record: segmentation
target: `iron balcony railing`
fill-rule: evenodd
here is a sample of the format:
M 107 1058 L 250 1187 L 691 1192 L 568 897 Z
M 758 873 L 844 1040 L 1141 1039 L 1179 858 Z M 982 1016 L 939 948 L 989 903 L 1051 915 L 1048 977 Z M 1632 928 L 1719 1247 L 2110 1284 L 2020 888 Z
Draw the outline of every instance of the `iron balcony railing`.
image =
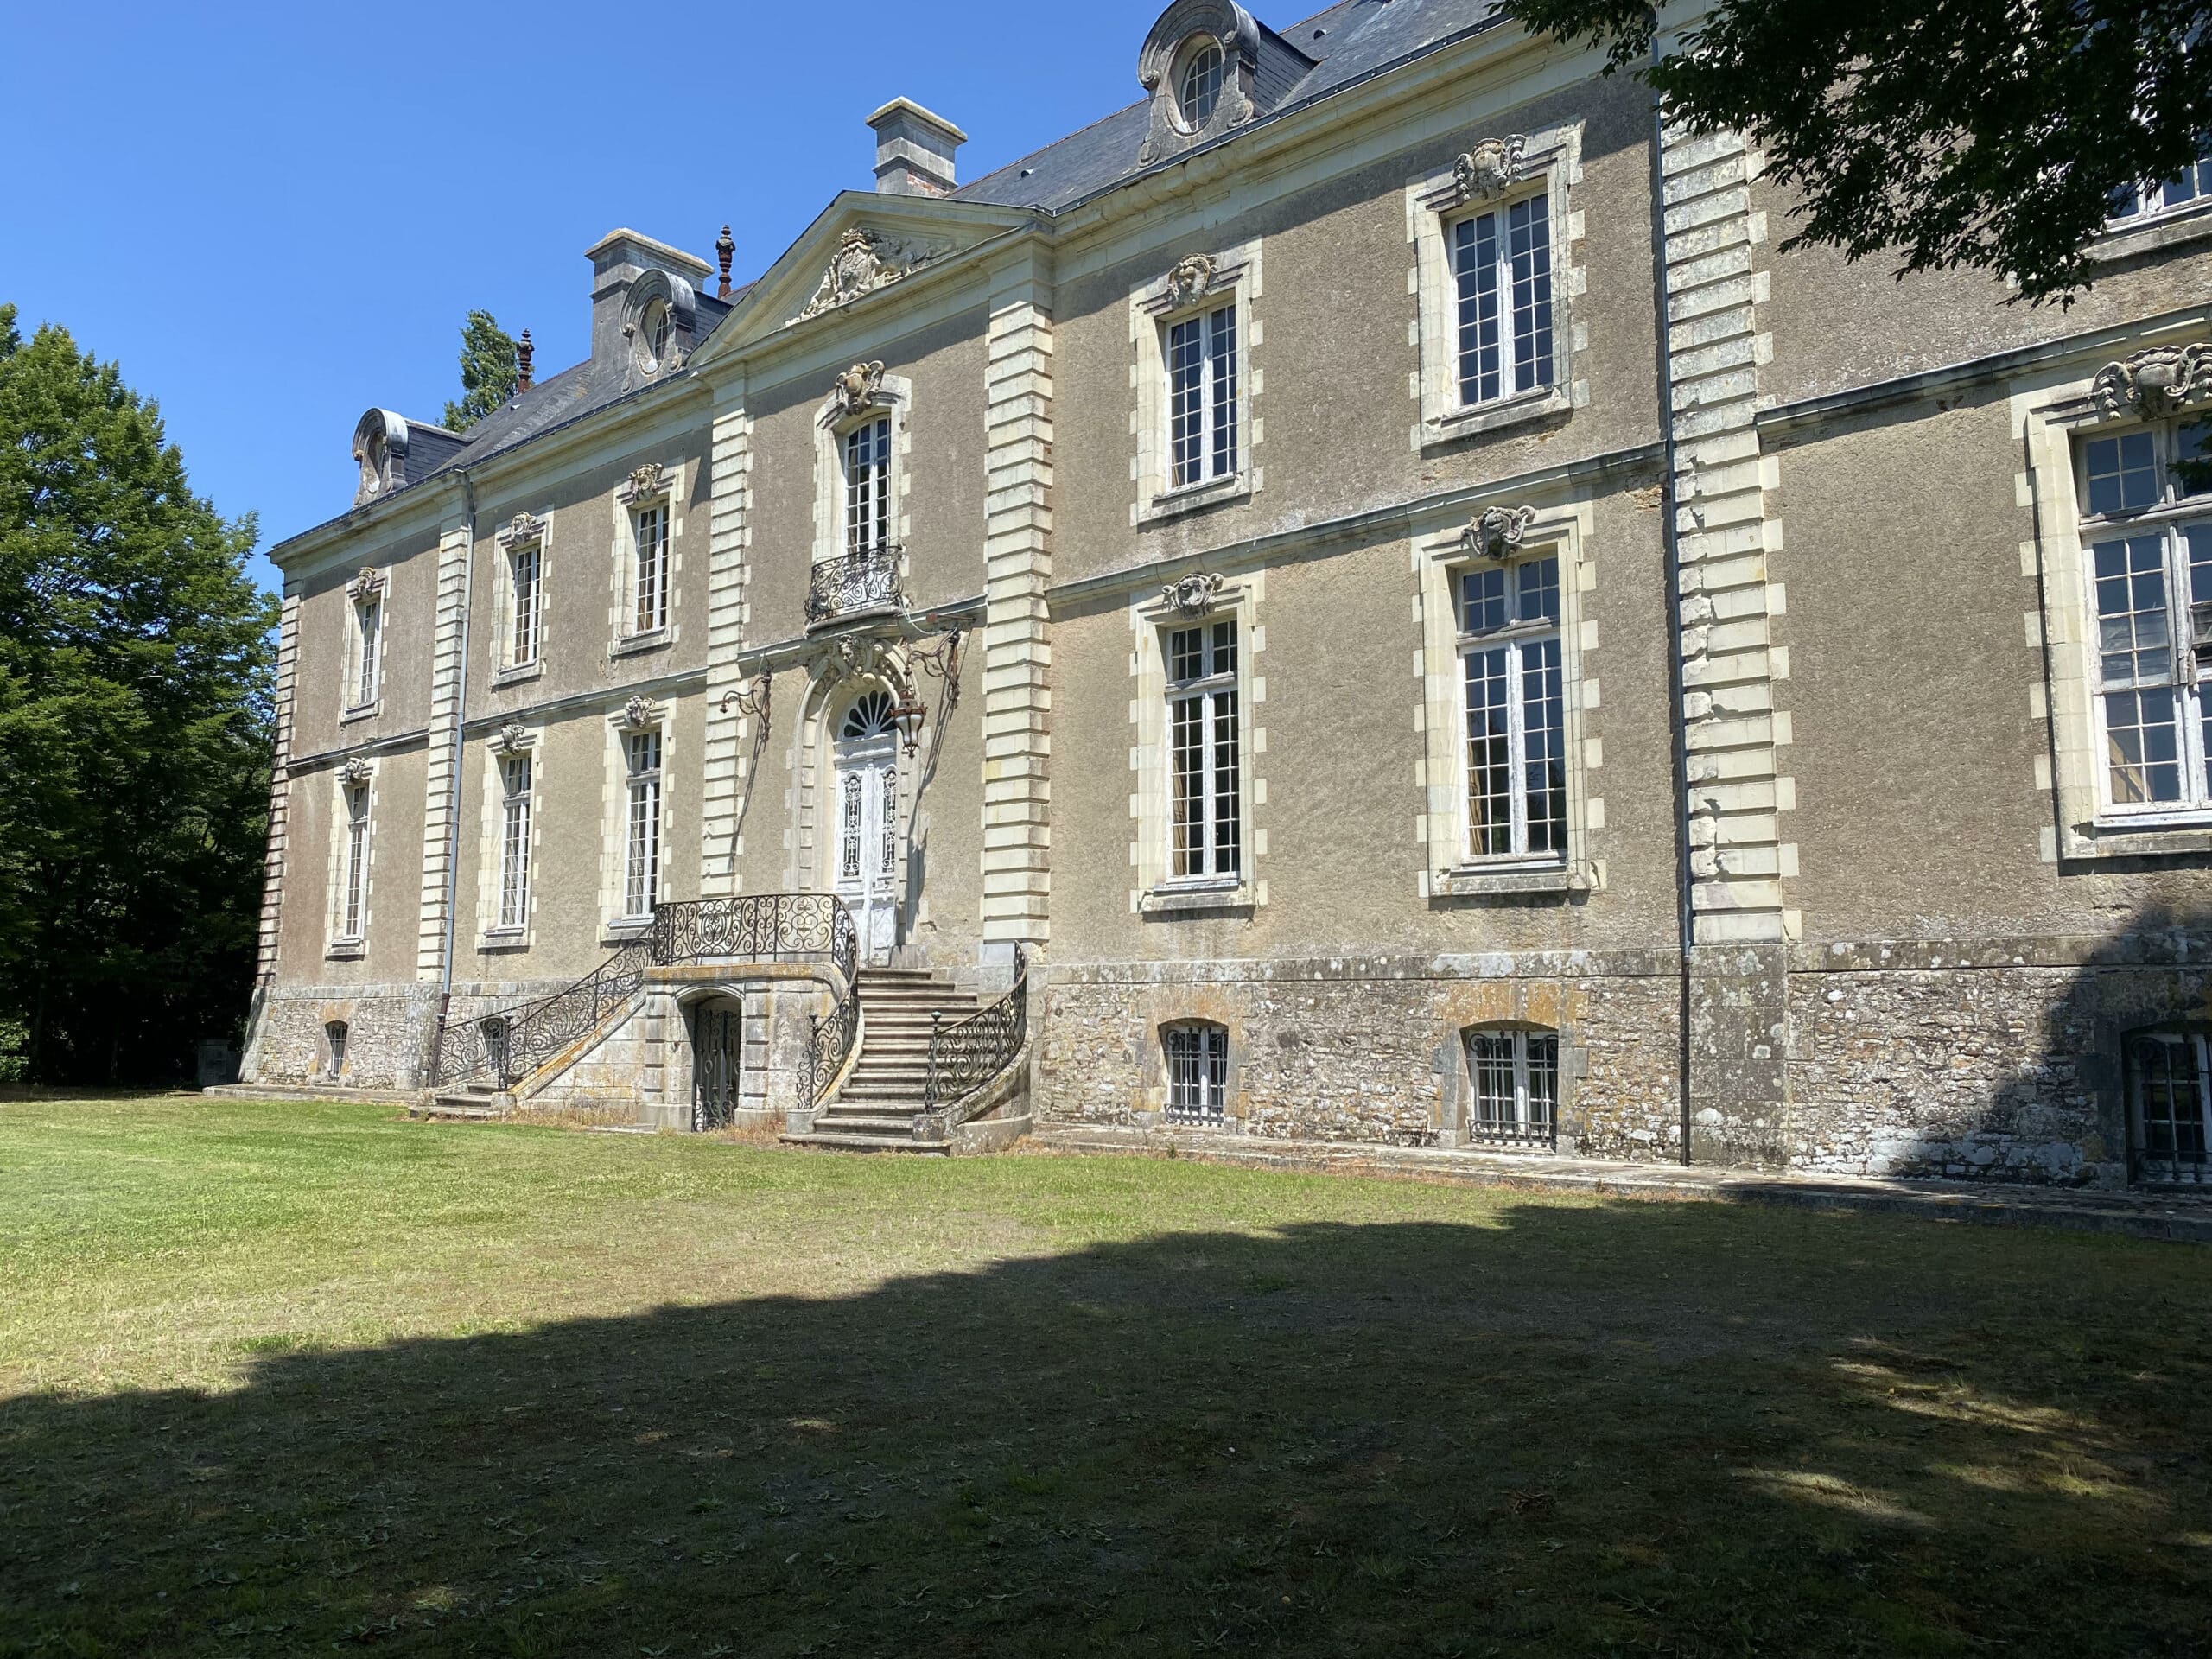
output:
M 995 1077 L 1016 1058 L 1026 1038 L 1028 966 L 1025 950 L 1015 945 L 1014 984 L 1007 995 L 969 1017 L 950 1025 L 933 1024 L 925 1089 L 925 1112 L 964 1098 Z
M 887 545 L 819 562 L 812 567 L 804 613 L 809 625 L 874 611 L 900 608 L 905 602 L 899 578 L 900 548 Z
M 856 957 L 856 937 L 849 910 L 833 894 L 785 893 L 749 895 L 662 904 L 655 907 L 651 939 L 654 963 L 664 965 L 713 959 L 788 961 L 822 957 L 839 964 L 850 980 Z

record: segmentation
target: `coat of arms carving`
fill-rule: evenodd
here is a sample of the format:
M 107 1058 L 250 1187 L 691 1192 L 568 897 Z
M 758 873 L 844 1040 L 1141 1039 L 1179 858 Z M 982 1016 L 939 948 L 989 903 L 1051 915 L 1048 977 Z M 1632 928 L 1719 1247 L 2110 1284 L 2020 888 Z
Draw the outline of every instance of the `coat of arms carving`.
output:
M 1455 159 L 1453 172 L 1461 199 L 1495 200 L 1518 182 L 1522 175 L 1527 139 L 1522 134 L 1484 139 Z
M 1186 575 L 1163 587 L 1161 595 L 1162 603 L 1179 614 L 1192 617 L 1203 616 L 1213 608 L 1224 580 L 1217 573 L 1201 572 Z
M 1503 560 L 1521 547 L 1526 531 L 1536 516 L 1535 508 L 1493 506 L 1486 508 L 1471 521 L 1462 533 L 1462 540 L 1471 551 L 1485 557 Z
M 2096 377 L 2094 391 L 2098 404 L 2108 418 L 2130 411 L 2153 416 L 2168 413 L 2212 397 L 2212 345 L 2199 343 L 2181 346 L 2152 347 L 2105 366 Z
M 936 259 L 943 250 L 931 245 L 857 226 L 843 233 L 817 289 L 800 315 L 801 321 L 851 302 L 899 281 Z
M 879 360 L 854 365 L 839 374 L 833 380 L 830 400 L 839 417 L 850 416 L 886 400 L 883 386 L 885 364 Z
M 1171 306 L 1178 308 L 1195 303 L 1206 296 L 1212 288 L 1217 276 L 1217 264 L 1210 255 L 1196 254 L 1181 260 L 1171 270 L 1166 279 L 1168 297 Z

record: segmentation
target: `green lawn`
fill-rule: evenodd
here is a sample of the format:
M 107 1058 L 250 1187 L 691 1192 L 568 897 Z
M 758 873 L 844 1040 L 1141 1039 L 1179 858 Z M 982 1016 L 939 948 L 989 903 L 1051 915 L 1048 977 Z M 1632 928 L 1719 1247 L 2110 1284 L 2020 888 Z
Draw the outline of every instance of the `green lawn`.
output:
M 1608 1203 L 1150 1161 L 1023 1155 L 968 1161 L 846 1159 L 684 1139 L 402 1123 L 383 1109 L 168 1100 L 0 1103 L 0 1654 L 736 1655 L 2203 1653 L 2212 1638 L 2212 1254 L 2188 1246 L 1702 1204 Z

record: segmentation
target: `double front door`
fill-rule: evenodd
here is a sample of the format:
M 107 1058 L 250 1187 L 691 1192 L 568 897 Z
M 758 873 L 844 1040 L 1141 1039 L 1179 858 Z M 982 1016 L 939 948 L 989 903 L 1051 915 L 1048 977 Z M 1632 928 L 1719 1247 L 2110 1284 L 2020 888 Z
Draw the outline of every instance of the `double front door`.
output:
M 873 692 L 859 700 L 841 726 L 836 745 L 833 799 L 836 823 L 831 842 L 834 890 L 852 913 L 864 960 L 884 963 L 899 942 L 901 825 L 899 815 L 899 741 L 890 721 L 890 698 Z

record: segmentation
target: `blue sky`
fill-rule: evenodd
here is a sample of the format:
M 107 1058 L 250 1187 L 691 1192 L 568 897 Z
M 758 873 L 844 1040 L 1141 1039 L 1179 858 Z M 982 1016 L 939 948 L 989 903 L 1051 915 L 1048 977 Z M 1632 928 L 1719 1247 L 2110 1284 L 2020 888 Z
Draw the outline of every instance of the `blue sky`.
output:
M 909 96 L 964 128 L 960 176 L 970 180 L 1137 98 L 1136 55 L 1164 0 L 1092 0 L 1073 6 L 977 0 L 961 4 L 819 3 L 637 8 L 601 5 L 74 5 L 16 1 L 0 29 L 11 73 L 0 115 L 9 183 L 0 204 L 0 301 L 16 302 L 24 330 L 54 321 L 156 401 L 198 491 L 227 516 L 258 512 L 264 547 L 344 511 L 352 499 L 353 423 L 372 404 L 435 420 L 457 385 L 458 325 L 470 306 L 487 307 L 511 332 L 531 328 L 542 377 L 585 353 L 589 268 L 582 251 L 610 228 L 625 224 L 710 258 L 721 225 L 733 224 L 740 280 L 779 255 L 838 189 L 870 188 L 873 140 L 863 118 L 891 96 Z

